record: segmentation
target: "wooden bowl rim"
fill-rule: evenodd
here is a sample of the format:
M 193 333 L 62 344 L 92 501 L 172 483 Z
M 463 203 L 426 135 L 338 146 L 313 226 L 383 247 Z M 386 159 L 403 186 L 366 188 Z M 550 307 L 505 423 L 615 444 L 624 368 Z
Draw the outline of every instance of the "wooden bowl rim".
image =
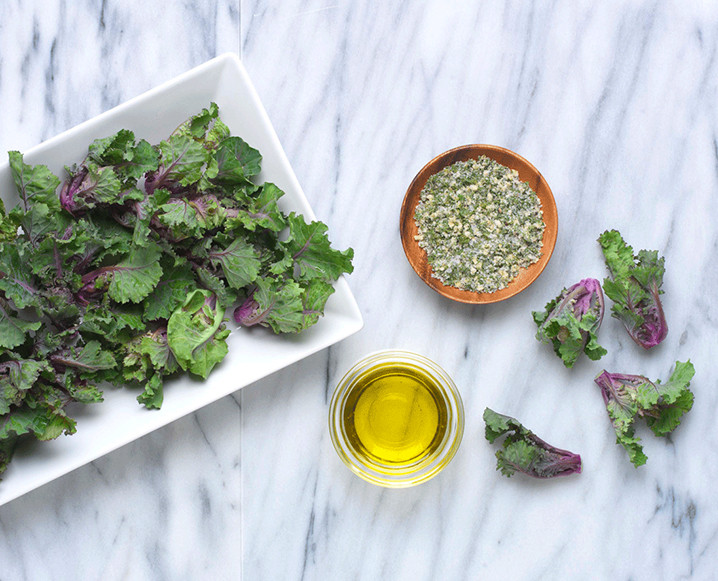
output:
M 436 156 L 419 171 L 407 189 L 401 208 L 400 217 L 400 235 L 406 257 L 417 275 L 431 288 L 443 296 L 455 301 L 470 304 L 488 304 L 505 300 L 521 292 L 534 282 L 543 271 L 551 258 L 556 243 L 558 228 L 558 216 L 554 197 L 548 184 L 536 167 L 519 154 L 500 146 L 485 144 L 469 144 L 450 149 Z M 517 170 L 522 181 L 527 181 L 541 202 L 545 227 L 542 242 L 542 255 L 537 262 L 520 271 L 518 276 L 506 287 L 492 293 L 479 293 L 448 286 L 432 276 L 426 253 L 413 237 L 418 231 L 414 219 L 414 214 L 422 190 L 429 177 L 455 162 L 473 159 L 483 155 L 507 167 Z

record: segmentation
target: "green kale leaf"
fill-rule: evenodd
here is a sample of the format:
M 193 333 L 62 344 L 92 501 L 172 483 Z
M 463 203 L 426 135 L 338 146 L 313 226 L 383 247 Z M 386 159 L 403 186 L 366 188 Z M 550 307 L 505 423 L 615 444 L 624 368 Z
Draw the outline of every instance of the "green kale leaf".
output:
M 179 185 L 186 186 L 197 183 L 204 175 L 203 169 L 210 160 L 210 153 L 198 142 L 188 136 L 175 134 L 167 140 L 160 143 L 157 149 L 159 154 L 159 169 L 153 173 L 146 184 L 152 191 L 159 187 L 175 188 Z
M 505 436 L 502 446 L 496 453 L 497 467 L 505 476 L 509 477 L 518 472 L 542 479 L 568 475 L 581 472 L 582 466 L 580 456 L 571 452 L 554 447 L 538 437 L 515 419 L 486 408 L 483 415 L 485 423 L 485 437 L 490 443 L 494 443 L 498 438 Z
M 610 275 L 604 281 L 603 288 L 605 293 L 613 302 L 612 315 L 623 323 L 631 338 L 640 346 L 649 349 L 661 343 L 667 335 L 668 331 L 660 296 L 663 292 L 661 288 L 665 270 L 663 257 L 659 257 L 657 251 L 641 250 L 635 257 L 632 247 L 627 245 L 618 231 L 612 230 L 601 234 L 598 240 L 601 246 Z
M 0 297 L 0 348 L 9 349 L 15 348 L 21 345 L 26 341 L 28 334 L 32 331 L 37 331 L 41 326 L 41 322 L 37 321 L 26 321 L 16 316 L 12 311 L 8 303 L 4 301 Z
M 282 231 L 286 226 L 286 220 L 277 203 L 279 198 L 285 193 L 273 183 L 266 183 L 257 192 L 242 197 L 243 208 L 228 210 L 229 215 L 237 214 L 234 219 L 228 221 L 230 226 L 235 223 L 241 224 L 246 229 L 253 232 L 264 229 L 276 232 Z
M 651 381 L 644 376 L 609 372 L 604 371 L 595 378 L 595 382 L 600 388 L 608 414 L 616 434 L 616 442 L 624 447 L 635 467 L 646 464 L 647 458 L 640 443 L 640 439 L 635 434 L 635 424 L 641 418 L 645 419 L 647 425 L 658 436 L 665 436 L 677 428 L 684 414 L 692 408 L 694 397 L 688 386 L 696 371 L 691 361 L 683 362 L 677 361 L 673 372 L 668 382 Z
M 216 156 L 217 166 L 217 174 L 212 181 L 217 184 L 225 186 L 252 185 L 250 178 L 258 174 L 261 169 L 262 156 L 257 150 L 251 147 L 239 137 L 229 137 L 222 141 L 217 150 Z
M 12 406 L 16 406 L 21 404 L 24 398 L 25 393 L 32 389 L 39 377 L 41 372 L 50 368 L 47 362 L 28 359 L 20 359 L 16 360 L 10 360 L 0 364 L 0 416 L 9 413 Z
M 148 296 L 155 288 L 162 276 L 162 270 L 159 260 L 161 253 L 160 247 L 156 245 L 150 245 L 131 249 L 124 259 L 115 265 L 103 267 L 87 276 L 83 281 L 87 284 L 92 280 L 96 289 L 106 285 L 108 294 L 112 299 L 120 303 L 132 302 L 138 303 Z
M 16 308 L 21 309 L 40 306 L 41 300 L 40 289 L 32 271 L 33 265 L 30 259 L 32 250 L 25 244 L 20 242 L 16 244 L 5 243 L 0 245 L 0 292 L 4 293 L 5 297 L 13 302 Z
M 230 286 L 236 289 L 240 289 L 255 281 L 260 271 L 261 263 L 253 246 L 246 241 L 240 238 L 236 238 L 225 248 L 221 248 L 210 251 L 208 255 L 210 262 L 221 267 L 225 278 Z
M 327 225 L 320 222 L 307 223 L 301 215 L 292 213 L 288 215 L 289 237 L 282 245 L 292 260 L 294 278 L 298 280 L 305 280 L 316 278 L 327 281 L 334 280 L 346 272 L 350 273 L 353 269 L 352 264 L 353 250 L 340 251 L 332 248 L 327 235 Z
M 124 129 L 109 137 L 97 139 L 89 146 L 88 159 L 98 166 L 109 166 L 126 187 L 133 184 L 147 173 L 158 169 L 159 157 L 157 152 L 145 139 L 135 143 L 135 136 L 133 132 Z
M 554 351 L 568 368 L 572 367 L 581 353 L 585 353 L 591 360 L 597 360 L 606 354 L 606 350 L 598 343 L 597 336 L 604 314 L 604 300 L 599 281 L 590 278 L 584 279 L 561 292 L 558 296 L 547 304 L 544 311 L 533 311 L 533 318 L 538 328 L 536 337 L 539 341 L 552 344 Z
M 41 203 L 54 211 L 59 210 L 59 201 L 56 195 L 57 188 L 60 184 L 60 180 L 44 165 L 30 166 L 24 163 L 23 154 L 17 151 L 9 151 L 9 157 L 10 167 L 17 191 L 25 211 L 28 211 L 33 204 Z
M 183 305 L 172 314 L 167 324 L 167 338 L 169 346 L 177 361 L 182 368 L 206 379 L 214 366 L 223 360 L 228 351 L 226 340 L 230 333 L 224 325 L 224 312 L 217 303 L 216 296 L 209 290 L 194 290 L 187 298 Z
M 163 261 L 163 274 L 153 291 L 143 302 L 144 310 L 144 318 L 149 321 L 155 321 L 159 319 L 168 319 L 175 310 L 183 303 L 190 292 L 196 289 L 198 285 L 191 267 L 187 262 L 173 265 L 167 264 Z
M 66 368 L 68 367 L 76 369 L 82 372 L 94 372 L 102 370 L 112 369 L 117 364 L 111 352 L 103 351 L 99 342 L 94 340 L 89 342 L 79 349 L 74 347 L 60 350 L 50 356 L 50 361 L 57 367 Z
M 203 108 L 201 112 L 193 116 L 178 127 L 172 134 L 189 136 L 201 143 L 208 149 L 215 149 L 219 143 L 229 137 L 230 133 L 228 128 L 219 117 L 219 107 L 213 101 L 208 108 Z
M 12 241 L 16 239 L 18 227 L 7 215 L 3 201 L 0 198 L 0 243 L 7 241 Z

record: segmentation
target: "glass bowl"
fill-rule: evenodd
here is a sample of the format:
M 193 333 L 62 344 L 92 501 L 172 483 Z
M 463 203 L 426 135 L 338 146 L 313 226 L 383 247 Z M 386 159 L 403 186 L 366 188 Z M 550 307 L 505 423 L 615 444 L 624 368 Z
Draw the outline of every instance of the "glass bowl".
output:
M 368 482 L 385 487 L 398 488 L 413 486 L 426 481 L 440 472 L 454 456 L 461 442 L 464 426 L 464 414 L 462 401 L 456 386 L 448 374 L 435 363 L 423 356 L 403 350 L 383 350 L 368 355 L 353 365 L 340 381 L 330 402 L 329 425 L 332 442 L 340 458 L 356 474 Z

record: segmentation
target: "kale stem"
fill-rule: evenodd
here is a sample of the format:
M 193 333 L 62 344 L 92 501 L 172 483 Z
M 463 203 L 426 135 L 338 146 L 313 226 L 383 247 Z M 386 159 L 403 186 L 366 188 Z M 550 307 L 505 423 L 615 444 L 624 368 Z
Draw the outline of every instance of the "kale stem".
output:
M 63 274 L 62 264 L 61 257 L 59 253 L 56 240 L 53 248 L 53 255 L 55 266 L 57 277 L 59 279 L 61 279 Z

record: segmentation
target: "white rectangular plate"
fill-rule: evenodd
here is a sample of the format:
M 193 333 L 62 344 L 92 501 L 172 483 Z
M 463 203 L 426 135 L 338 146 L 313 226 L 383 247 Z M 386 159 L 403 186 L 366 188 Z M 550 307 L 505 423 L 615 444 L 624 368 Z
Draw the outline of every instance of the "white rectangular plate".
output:
M 341 278 L 327 304 L 324 317 L 315 326 L 296 336 L 277 336 L 264 329 L 235 329 L 228 339 L 229 354 L 204 383 L 185 376 L 166 383 L 163 409 L 150 411 L 136 403 L 137 390 L 107 388 L 103 403 L 83 407 L 79 415 L 76 435 L 20 447 L 0 482 L 0 505 L 40 486 L 138 438 L 357 332 L 363 325 L 361 315 L 345 279 Z M 46 164 L 59 178 L 64 176 L 64 166 L 81 161 L 86 155 L 88 146 L 94 139 L 108 136 L 123 128 L 133 130 L 137 138 L 156 143 L 165 138 L 183 121 L 214 101 L 219 105 L 221 117 L 233 133 L 259 150 L 264 159 L 259 181 L 272 181 L 286 192 L 280 203 L 284 211 L 298 211 L 309 220 L 315 217 L 280 144 L 278 138 L 242 64 L 236 55 L 225 54 L 31 149 L 23 155 L 27 164 Z M 18 202 L 7 161 L 0 168 L 0 193 L 8 210 Z

